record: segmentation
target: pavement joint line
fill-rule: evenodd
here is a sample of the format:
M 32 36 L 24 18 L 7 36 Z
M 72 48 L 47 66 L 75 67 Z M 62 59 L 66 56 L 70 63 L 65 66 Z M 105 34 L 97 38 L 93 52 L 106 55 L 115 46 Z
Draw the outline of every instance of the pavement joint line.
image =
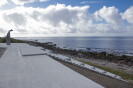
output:
M 22 52 L 19 45 L 19 49 L 22 56 Z
M 46 55 L 44 54 L 26 54 L 21 56 L 35 56 L 42 55 Z

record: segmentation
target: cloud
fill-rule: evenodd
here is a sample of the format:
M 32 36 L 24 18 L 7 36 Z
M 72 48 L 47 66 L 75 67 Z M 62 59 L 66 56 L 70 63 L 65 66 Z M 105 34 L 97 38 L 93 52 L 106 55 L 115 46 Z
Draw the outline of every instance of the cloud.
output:
M 89 19 L 88 14 L 88 10 L 89 6 L 84 6 L 80 7 L 76 6 L 77 7 L 67 6 L 63 4 L 58 4 L 56 5 L 51 5 L 46 8 L 37 8 L 27 7 L 27 8 L 23 6 L 14 8 L 15 9 L 7 10 L 0 11 L 1 15 L 1 19 L 4 21 L 1 24 L 3 23 L 3 25 L 6 24 L 6 29 L 11 28 L 15 29 L 19 32 L 22 32 L 19 30 L 24 30 L 24 28 L 27 32 L 36 34 L 37 33 L 43 34 L 44 33 L 63 33 L 78 32 L 74 30 L 81 29 L 78 25 L 80 26 L 81 25 L 88 22 Z
M 26 3 L 30 3 L 36 1 L 34 0 L 13 0 L 11 1 L 18 5 L 24 5 Z
M 118 9 L 113 6 L 112 7 L 108 7 L 104 6 L 104 7 L 97 11 L 95 13 L 96 20 L 99 20 L 97 21 L 104 19 L 106 22 L 114 24 L 123 24 L 123 21 L 121 15 L 119 13 Z
M 80 4 L 90 4 L 101 3 L 103 1 L 84 1 L 80 2 Z
M 86 15 L 88 14 L 86 13 L 89 7 L 89 6 L 78 7 L 66 6 L 63 4 L 58 4 L 55 6 L 56 5 L 52 5 L 47 8 L 46 9 L 47 13 L 42 13 L 41 17 L 40 18 L 44 21 L 48 22 L 48 23 L 53 25 L 54 26 L 59 26 L 62 24 L 60 23 L 70 24 L 68 25 L 73 25 L 80 21 L 81 18 L 84 18 L 85 14 Z
M 15 23 L 14 24 L 19 26 L 20 25 L 25 25 L 26 24 L 26 20 L 25 16 L 16 12 L 14 13 L 8 14 L 4 14 L 3 16 L 5 20 L 5 21 L 10 23 L 11 22 Z
M 0 7 L 1 7 L 7 3 L 8 3 L 7 0 L 1 0 L 0 3 Z
M 39 2 L 37 1 L 43 2 L 48 1 L 50 0 L 13 0 L 11 1 L 18 5 L 24 5 L 26 3 Z
M 122 14 L 123 19 L 126 19 L 128 22 L 129 23 L 133 24 L 133 6 L 131 7 L 124 12 L 124 14 Z
M 5 32 L 3 28 L 0 28 L 0 33 L 4 33 Z
M 14 36 L 23 36 L 35 36 L 54 35 L 59 35 L 57 36 L 63 35 L 67 35 L 67 36 L 71 34 L 76 35 L 80 34 L 85 35 L 91 35 L 97 33 L 105 34 L 107 33 L 111 34 L 112 33 L 123 33 L 127 31 L 127 27 L 124 25 L 119 25 L 123 23 L 121 16 L 118 11 L 119 10 L 114 7 L 104 7 L 94 13 L 89 13 L 89 7 L 88 5 L 84 6 L 73 6 L 69 5 L 67 6 L 64 4 L 58 4 L 56 5 L 51 5 L 45 8 L 37 8 L 20 6 L 9 10 L 4 10 L 0 11 L 0 18 L 1 22 L 0 24 L 0 28 L 4 28 L 6 33 L 8 30 L 9 29 L 13 29 L 15 30 L 11 33 L 14 33 Z M 132 27 L 128 27 L 129 30 Z M 103 14 L 105 12 L 108 14 Z M 104 21 L 105 19 L 105 23 Z
M 38 0 L 41 2 L 45 2 L 50 0 Z

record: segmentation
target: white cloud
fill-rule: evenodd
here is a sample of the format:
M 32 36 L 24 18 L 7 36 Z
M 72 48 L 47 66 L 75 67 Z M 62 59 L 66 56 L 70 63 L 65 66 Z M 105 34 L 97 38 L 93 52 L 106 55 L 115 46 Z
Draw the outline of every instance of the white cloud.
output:
M 1 0 L 0 3 L 0 7 L 6 4 L 7 2 L 8 4 L 7 0 Z
M 26 3 L 30 3 L 36 1 L 34 0 L 13 0 L 11 1 L 18 5 L 24 5 Z
M 50 0 L 38 0 L 41 2 L 45 2 Z
M 37 1 L 43 2 L 50 1 L 48 0 L 13 0 L 11 1 L 18 5 L 24 5 L 26 3 L 39 2 Z
M 113 6 L 112 7 L 108 7 L 104 6 L 104 7 L 100 9 L 100 10 L 95 12 L 95 14 L 96 20 L 100 20 L 104 19 L 106 22 L 114 24 L 123 24 L 123 21 L 121 16 L 118 11 L 118 9 Z
M 2 28 L 0 28 L 0 33 L 4 33 L 4 29 Z
M 125 11 L 123 15 L 123 19 L 126 19 L 129 23 L 133 24 L 133 6 L 131 7 Z
M 41 16 L 40 19 L 42 19 L 42 20 L 47 22 L 53 25 L 54 26 L 59 26 L 61 22 L 71 25 L 73 25 L 80 21 L 81 18 L 84 18 L 84 15 L 86 18 L 87 13 L 86 13 L 89 7 L 90 6 L 79 7 L 75 7 L 67 6 L 67 7 L 63 4 L 58 4 L 55 6 L 56 5 L 52 5 L 45 9 L 47 11 L 46 13 L 44 12 L 39 16 Z
M 97 3 L 101 3 L 103 1 L 83 1 L 79 3 L 82 4 L 91 4 L 89 3 L 93 4 Z
M 4 14 L 4 16 L 3 16 L 6 22 L 10 22 L 8 23 L 12 22 L 16 25 L 22 25 L 26 24 L 26 18 L 21 14 L 17 13 L 14 13 L 10 14 Z
M 87 23 L 89 18 L 87 15 L 88 14 L 88 10 L 89 6 L 77 7 L 79 6 L 74 7 L 70 6 L 66 6 L 63 4 L 56 4 L 58 5 L 53 5 L 49 6 L 46 8 L 36 8 L 28 7 L 28 8 L 21 6 L 22 7 L 17 7 L 13 9 L 9 10 L 6 10 L 0 11 L 1 15 L 2 22 L 1 25 L 7 25 L 4 28 L 8 30 L 10 28 L 16 29 L 17 32 L 22 32 L 22 30 L 26 30 L 26 32 L 36 34 L 36 33 L 40 34 L 49 33 L 71 33 L 71 32 L 75 33 L 77 29 L 81 29 L 80 26 Z
M 14 32 L 13 31 L 12 34 L 14 33 L 14 37 L 15 36 L 36 36 L 53 35 L 57 35 L 59 36 L 64 35 L 66 34 L 67 36 L 71 34 L 76 35 L 80 34 L 85 35 L 91 35 L 97 33 L 111 33 L 119 33 L 124 32 L 126 31 L 126 27 L 124 25 L 122 26 L 117 23 L 118 22 L 122 23 L 121 17 L 119 14 L 117 9 L 113 7 L 112 9 L 112 7 L 106 8 L 104 7 L 98 11 L 97 10 L 95 14 L 91 14 L 88 12 L 89 6 L 78 6 L 72 7 L 71 5 L 67 6 L 63 4 L 59 4 L 55 5 L 51 5 L 46 8 L 40 8 L 26 7 L 22 6 L 18 7 L 8 10 L 4 10 L 0 11 L 0 18 L 1 22 L 0 25 L 0 29 L 4 30 L 5 34 L 9 29 L 14 29 Z M 108 22 L 99 23 L 95 23 L 94 15 L 96 16 L 97 13 L 97 22 L 102 21 L 103 19 L 107 21 Z M 101 10 L 104 9 L 105 9 L 109 10 L 107 15 L 101 14 L 107 10 L 103 11 Z

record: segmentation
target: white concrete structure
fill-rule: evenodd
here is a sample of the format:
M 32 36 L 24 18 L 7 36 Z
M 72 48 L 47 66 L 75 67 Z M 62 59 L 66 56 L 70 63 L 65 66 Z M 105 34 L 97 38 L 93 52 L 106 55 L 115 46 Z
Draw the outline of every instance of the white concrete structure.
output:
M 85 77 L 74 71 L 63 65 L 51 58 L 46 55 L 36 55 L 44 52 L 38 47 L 31 46 L 24 44 L 16 44 L 12 43 L 12 45 L 8 46 L 7 49 L 3 55 L 0 59 L 0 88 L 103 88 L 102 86 Z M 29 53 L 32 56 L 28 56 Z M 0 46 L 4 46 L 2 45 L 0 44 Z M 45 53 L 47 52 L 46 50 Z M 31 53 L 32 52 L 34 53 Z
M 9 45 L 10 45 L 11 41 L 10 36 L 10 32 L 14 30 L 11 30 L 13 29 L 9 30 L 6 36 L 6 44 Z

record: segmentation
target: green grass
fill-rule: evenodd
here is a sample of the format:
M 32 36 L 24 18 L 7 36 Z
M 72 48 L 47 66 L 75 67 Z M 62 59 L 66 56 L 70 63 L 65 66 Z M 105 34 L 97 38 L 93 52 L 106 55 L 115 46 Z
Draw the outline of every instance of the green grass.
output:
M 11 43 L 25 43 L 21 40 L 19 40 L 12 38 L 11 38 Z M 6 43 L 6 37 L 2 37 L 1 39 L 0 37 L 0 43 Z
M 109 72 L 113 73 L 120 76 L 124 79 L 129 80 L 133 80 L 133 74 L 131 74 L 118 70 L 116 70 L 112 68 L 101 66 L 90 62 L 84 61 L 80 61 L 82 62 L 89 65 L 93 66 L 106 71 Z

